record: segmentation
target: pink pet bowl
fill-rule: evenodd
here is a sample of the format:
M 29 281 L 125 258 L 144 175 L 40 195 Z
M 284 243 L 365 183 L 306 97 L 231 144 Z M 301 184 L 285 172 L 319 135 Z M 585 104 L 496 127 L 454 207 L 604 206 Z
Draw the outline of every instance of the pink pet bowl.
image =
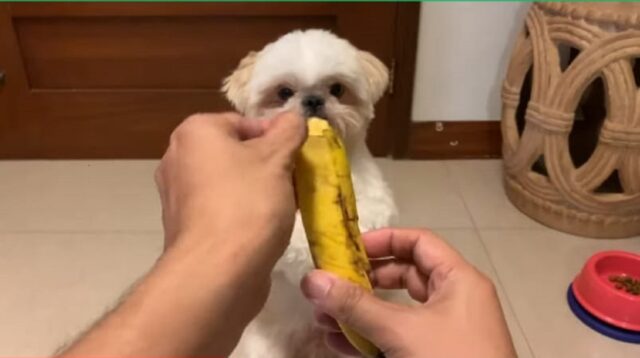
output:
M 613 277 L 629 277 L 640 281 L 640 255 L 622 251 L 606 251 L 595 254 L 587 261 L 582 270 L 575 279 L 572 286 L 575 297 L 579 304 L 587 311 L 599 319 L 616 327 L 632 331 L 640 331 L 640 296 L 626 291 L 620 284 L 612 281 Z

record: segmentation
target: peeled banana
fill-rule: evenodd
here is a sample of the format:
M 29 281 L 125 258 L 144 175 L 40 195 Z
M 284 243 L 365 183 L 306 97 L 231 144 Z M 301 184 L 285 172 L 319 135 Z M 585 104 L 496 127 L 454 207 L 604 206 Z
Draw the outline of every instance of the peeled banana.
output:
M 315 117 L 307 120 L 308 136 L 299 153 L 294 174 L 297 200 L 311 252 L 316 268 L 325 270 L 354 283 L 369 291 L 373 291 L 368 276 L 370 265 L 361 238 L 358 222 L 355 196 L 351 179 L 350 167 L 343 144 L 327 121 Z M 340 327 L 346 337 L 353 346 L 366 357 L 380 357 L 380 352 L 377 347 L 353 330 L 339 322 Z

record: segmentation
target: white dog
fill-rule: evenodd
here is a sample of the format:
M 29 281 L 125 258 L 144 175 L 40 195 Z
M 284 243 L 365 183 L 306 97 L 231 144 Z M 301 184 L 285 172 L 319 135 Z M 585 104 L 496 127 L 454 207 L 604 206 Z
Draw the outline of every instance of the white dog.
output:
M 361 229 L 365 231 L 390 225 L 397 212 L 391 193 L 366 146 L 365 139 L 368 126 L 374 115 L 374 104 L 382 97 L 388 82 L 388 71 L 384 64 L 371 54 L 357 49 L 347 41 L 323 30 L 292 31 L 258 52 L 251 52 L 241 61 L 238 68 L 224 81 L 223 90 L 238 111 L 253 118 L 268 118 L 281 111 L 290 110 L 299 111 L 304 117 L 317 116 L 327 119 L 343 138 L 350 159 Z M 312 308 L 300 293 L 299 283 L 305 273 L 314 269 L 302 223 L 298 215 L 289 247 L 276 266 L 272 276 L 272 287 L 267 303 L 261 312 L 245 331 L 232 357 L 237 358 L 307 358 L 336 357 L 324 344 L 321 332 L 314 327 Z

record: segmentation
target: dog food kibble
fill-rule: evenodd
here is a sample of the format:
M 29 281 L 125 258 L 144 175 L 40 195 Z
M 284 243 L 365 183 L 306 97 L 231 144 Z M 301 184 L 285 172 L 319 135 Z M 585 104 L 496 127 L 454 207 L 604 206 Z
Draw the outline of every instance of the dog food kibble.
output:
M 611 275 L 608 280 L 613 283 L 615 288 L 620 290 L 624 289 L 628 293 L 635 295 L 640 295 L 640 280 L 630 277 L 626 275 Z

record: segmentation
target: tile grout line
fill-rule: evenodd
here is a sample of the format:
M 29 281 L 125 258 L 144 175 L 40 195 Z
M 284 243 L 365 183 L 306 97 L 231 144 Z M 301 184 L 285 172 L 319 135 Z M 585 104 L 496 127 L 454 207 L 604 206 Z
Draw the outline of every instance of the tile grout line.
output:
M 134 229 L 130 230 L 116 229 L 117 230 L 109 229 L 79 230 L 63 229 L 37 229 L 33 230 L 29 229 L 4 229 L 0 228 L 0 234 L 84 234 L 104 234 L 108 233 L 113 234 L 163 234 L 163 229 Z M 429 229 L 434 231 L 441 230 L 468 230 L 470 229 L 477 230 L 481 229 L 475 226 L 475 222 L 471 216 L 472 226 L 462 226 L 458 225 L 450 226 L 429 226 Z M 523 230 L 532 231 L 545 231 L 549 229 L 544 227 L 534 228 L 517 228 L 495 227 L 483 227 L 482 230 L 501 231 Z M 463 199 L 463 205 L 465 206 L 465 210 L 469 211 L 467 206 Z
M 463 194 L 458 184 L 454 179 L 454 175 L 450 168 L 449 161 L 445 160 L 442 162 L 444 166 L 447 178 L 453 181 L 453 185 L 455 193 L 462 202 L 464 208 L 471 224 L 471 228 L 475 230 L 476 226 L 475 221 L 471 212 L 468 207 Z
M 474 230 L 479 239 L 480 243 L 488 258 L 492 269 L 496 275 L 496 279 L 498 283 L 502 288 L 506 297 L 507 303 L 508 306 L 514 315 L 516 319 L 516 323 L 521 332 L 529 350 L 533 358 L 536 356 L 523 327 L 517 314 L 514 308 L 508 293 L 500 277 L 500 275 L 494 263 L 492 256 L 487 248 L 482 235 L 480 231 L 476 227 Z
M 522 335 L 532 358 L 536 357 L 535 353 L 522 325 L 504 285 L 490 253 L 482 237 L 482 235 L 468 205 L 465 197 L 460 188 L 458 181 L 454 180 L 454 175 L 451 170 L 449 162 L 445 161 L 445 166 L 447 174 L 453 181 L 456 192 L 462 200 L 463 205 L 472 224 L 474 233 L 475 233 L 485 254 L 489 260 L 491 268 L 495 275 L 497 283 L 503 289 L 505 296 L 507 305 L 513 314 L 518 328 Z
M 140 230 L 136 229 L 132 230 L 108 230 L 104 229 L 88 230 L 61 230 L 57 229 L 45 230 L 13 230 L 15 229 L 6 230 L 0 229 L 0 234 L 44 234 L 51 235 L 74 234 L 72 235 L 83 234 L 94 235 L 98 234 L 102 235 L 107 234 L 126 235 L 145 234 L 163 234 L 163 230 L 160 229 L 156 230 Z

